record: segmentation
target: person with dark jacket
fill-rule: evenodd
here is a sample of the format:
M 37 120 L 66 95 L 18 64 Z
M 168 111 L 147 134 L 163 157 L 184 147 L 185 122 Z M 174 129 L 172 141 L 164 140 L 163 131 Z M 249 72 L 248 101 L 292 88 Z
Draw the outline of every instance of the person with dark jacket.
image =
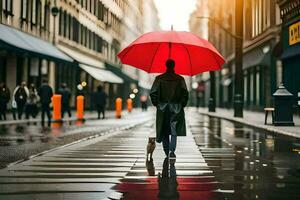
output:
M 175 73 L 174 69 L 175 63 L 173 59 L 168 59 L 166 63 L 167 69 L 165 73 L 160 75 L 156 77 L 154 82 L 150 91 L 150 95 L 152 103 L 157 108 L 156 123 L 156 142 L 162 142 L 164 151 L 167 157 L 169 156 L 173 158 L 176 157 L 175 153 L 177 140 L 177 136 L 186 136 L 186 128 L 185 119 L 184 108 L 187 104 L 188 98 L 188 92 L 185 81 L 183 77 Z M 171 139 L 170 141 L 169 135 L 171 135 Z
M 98 119 L 100 119 L 100 115 L 102 112 L 103 116 L 102 119 L 106 118 L 105 117 L 105 108 L 107 95 L 106 94 L 103 90 L 102 86 L 99 85 L 97 88 L 97 92 L 95 94 L 95 106 L 97 110 L 98 114 Z
M 67 112 L 70 118 L 72 116 L 71 113 L 70 104 L 71 94 L 70 90 L 67 86 L 66 83 L 62 83 L 61 87 L 58 91 L 58 94 L 62 95 L 62 108 L 61 106 L 62 114 L 62 118 L 64 118 L 65 111 L 66 112 Z
M 13 101 L 17 102 L 16 103 L 18 116 L 18 119 L 22 119 L 22 116 L 24 111 L 28 96 L 29 96 L 29 91 L 26 85 L 26 83 L 27 82 L 23 81 L 20 86 L 17 86 L 14 91 L 13 96 Z
M 0 120 L 6 120 L 7 103 L 9 102 L 10 98 L 10 91 L 7 87 L 6 84 L 2 83 L 1 85 L 0 83 Z
M 39 98 L 40 96 L 41 109 L 42 115 L 41 113 L 42 125 L 44 128 L 45 117 L 45 113 L 47 114 L 48 120 L 48 127 L 50 127 L 51 123 L 51 118 L 50 107 L 51 99 L 53 95 L 53 91 L 51 87 L 48 84 L 47 80 L 45 79 L 44 78 L 42 86 L 39 88 L 38 92 Z

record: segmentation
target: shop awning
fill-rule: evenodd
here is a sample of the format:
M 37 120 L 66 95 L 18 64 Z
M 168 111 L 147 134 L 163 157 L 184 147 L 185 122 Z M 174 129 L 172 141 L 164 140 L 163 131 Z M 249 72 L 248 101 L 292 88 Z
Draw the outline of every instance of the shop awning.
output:
M 85 64 L 91 66 L 98 68 L 102 68 L 105 69 L 104 64 L 104 63 L 99 60 L 92 58 L 89 56 L 83 54 L 77 51 L 61 45 L 58 45 L 58 48 L 65 53 L 71 57 L 79 63 Z
M 83 64 L 79 64 L 80 68 L 81 68 L 89 74 L 94 78 L 97 80 L 104 82 L 117 83 L 123 83 L 123 80 L 111 72 L 107 70 L 100 68 L 98 68 L 90 66 Z
M 145 89 L 150 90 L 152 86 L 151 84 L 145 81 L 142 80 L 138 82 L 138 86 Z
M 296 44 L 291 46 L 290 46 L 286 49 L 284 50 L 282 56 L 281 54 L 281 59 L 287 59 L 295 56 L 300 55 L 300 44 Z
M 270 47 L 267 47 L 267 46 L 263 48 L 258 48 L 249 52 L 245 53 L 243 56 L 243 69 L 244 69 L 255 66 L 266 66 L 270 65 L 271 57 L 271 52 Z
M 78 62 L 80 68 L 81 68 L 89 74 L 94 78 L 99 81 L 105 82 L 116 83 L 123 83 L 123 79 L 119 77 L 110 71 L 105 68 L 104 63 L 99 60 L 90 57 L 79 52 L 58 44 L 58 48 L 64 52 Z
M 130 77 L 124 73 L 122 71 L 119 67 L 114 66 L 108 63 L 105 63 L 105 67 L 111 71 L 118 76 L 122 78 L 125 82 L 129 83 L 133 83 L 138 84 L 138 80 L 136 80 Z
M 68 56 L 55 47 L 55 46 L 48 42 L 16 29 L 2 24 L 0 24 L 0 48 L 6 48 L 14 50 L 18 50 L 23 52 L 25 51 L 28 53 L 43 57 L 47 59 L 56 59 L 61 61 L 72 62 L 73 62 L 73 59 Z

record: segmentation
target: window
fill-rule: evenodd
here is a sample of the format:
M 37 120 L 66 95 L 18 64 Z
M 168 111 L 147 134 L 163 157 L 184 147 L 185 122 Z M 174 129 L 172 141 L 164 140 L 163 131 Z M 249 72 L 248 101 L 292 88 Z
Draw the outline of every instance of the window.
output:
M 63 31 L 63 27 L 64 23 L 63 21 L 64 17 L 63 19 L 63 14 L 62 9 L 60 9 L 59 14 L 59 35 L 62 35 Z
M 36 16 L 37 14 L 36 19 L 36 23 L 37 25 L 41 25 L 41 0 L 37 0 L 36 5 L 36 14 L 37 12 Z
M 41 0 L 40 7 L 41 18 L 39 19 L 41 20 L 40 23 L 41 27 L 44 27 L 45 25 L 45 12 L 46 14 L 45 9 L 45 0 Z
M 23 20 L 27 20 L 27 16 L 28 4 L 28 0 L 22 0 L 21 7 L 21 19 Z
M 8 15 L 13 15 L 13 0 L 2 0 L 2 8 L 5 14 Z
M 44 28 L 47 30 L 49 30 L 50 20 L 50 5 L 48 4 L 46 4 L 44 8 L 45 12 L 44 23 Z M 61 14 L 60 15 L 61 17 Z
M 32 24 L 36 24 L 37 15 L 36 12 L 36 0 L 32 0 L 32 9 L 31 22 Z

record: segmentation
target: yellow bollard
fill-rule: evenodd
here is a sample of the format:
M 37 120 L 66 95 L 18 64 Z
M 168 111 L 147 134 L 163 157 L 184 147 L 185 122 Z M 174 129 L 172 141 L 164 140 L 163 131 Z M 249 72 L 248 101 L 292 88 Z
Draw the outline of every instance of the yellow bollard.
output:
M 77 113 L 76 117 L 77 115 L 77 120 L 84 121 L 84 96 L 80 95 L 81 96 L 77 96 Z
M 116 118 L 121 118 L 122 106 L 122 99 L 121 98 L 117 98 L 115 102 L 116 116 Z
M 127 101 L 127 109 L 129 113 L 131 113 L 133 105 L 133 102 L 131 98 L 128 98 Z
M 62 122 L 61 115 L 61 100 L 62 96 L 57 94 L 56 94 L 52 96 L 53 113 L 53 114 L 52 118 L 54 123 L 60 123 Z

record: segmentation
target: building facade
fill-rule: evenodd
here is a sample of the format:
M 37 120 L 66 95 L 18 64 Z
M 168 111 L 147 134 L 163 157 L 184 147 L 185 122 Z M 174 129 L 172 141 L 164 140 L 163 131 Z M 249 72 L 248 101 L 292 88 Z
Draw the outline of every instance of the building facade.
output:
M 30 45 L 23 42 L 22 40 L 28 40 L 28 44 L 32 39 L 47 48 L 52 48 L 53 33 L 52 30 L 53 19 L 51 16 L 51 3 L 47 0 L 42 1 L 10 0 L 0 0 L 0 7 L 1 36 L 0 41 L 1 46 L 0 61 L 0 82 L 6 83 L 11 91 L 22 81 L 33 83 L 39 86 L 43 77 L 48 77 L 48 73 L 52 73 L 53 67 L 55 62 L 62 62 L 63 60 L 42 52 L 38 53 L 38 49 L 33 49 Z
M 243 28 L 243 73 L 244 77 L 243 81 L 244 89 L 244 108 L 252 110 L 262 110 L 263 107 L 272 105 L 272 95 L 278 85 L 282 80 L 282 75 L 281 62 L 278 58 L 276 50 L 280 40 L 280 19 L 279 8 L 273 0 L 250 0 L 244 2 L 243 13 L 244 11 Z M 226 60 L 226 64 L 223 66 L 221 71 L 215 73 L 216 79 L 216 100 L 217 106 L 230 108 L 233 106 L 234 88 L 234 79 L 235 69 L 234 62 L 235 40 L 235 5 L 234 1 L 224 0 L 226 1 L 211 0 L 206 2 L 208 2 L 209 18 L 208 29 L 209 31 L 208 38 L 221 53 Z
M 123 47 L 141 34 L 144 30 L 143 13 L 144 1 L 108 0 L 0 0 L 0 82 L 4 82 L 12 89 L 23 80 L 29 83 L 35 83 L 38 87 L 41 83 L 42 78 L 47 78 L 56 92 L 62 83 L 67 83 L 73 94 L 85 94 L 86 108 L 93 108 L 93 94 L 96 90 L 98 85 L 102 85 L 108 96 L 108 107 L 113 109 L 115 98 L 120 97 L 126 100 L 134 88 L 138 87 L 139 79 L 138 71 L 130 67 L 122 67 L 116 55 Z M 37 42 L 40 49 L 36 49 L 30 45 L 30 41 Z M 5 33 L 12 33 L 16 38 L 6 37 Z M 157 16 L 157 11 L 150 9 L 154 16 Z M 13 40 L 23 42 L 14 45 Z M 126 69 L 134 71 L 127 72 Z M 75 98 L 72 102 L 74 106 Z
M 283 71 L 283 82 L 286 88 L 299 99 L 300 97 L 300 81 L 299 76 L 300 70 L 299 65 L 300 67 L 300 0 L 278 0 L 277 2 L 280 7 L 280 13 L 282 21 L 281 45 L 282 49 L 282 53 L 280 57 L 282 61 Z

